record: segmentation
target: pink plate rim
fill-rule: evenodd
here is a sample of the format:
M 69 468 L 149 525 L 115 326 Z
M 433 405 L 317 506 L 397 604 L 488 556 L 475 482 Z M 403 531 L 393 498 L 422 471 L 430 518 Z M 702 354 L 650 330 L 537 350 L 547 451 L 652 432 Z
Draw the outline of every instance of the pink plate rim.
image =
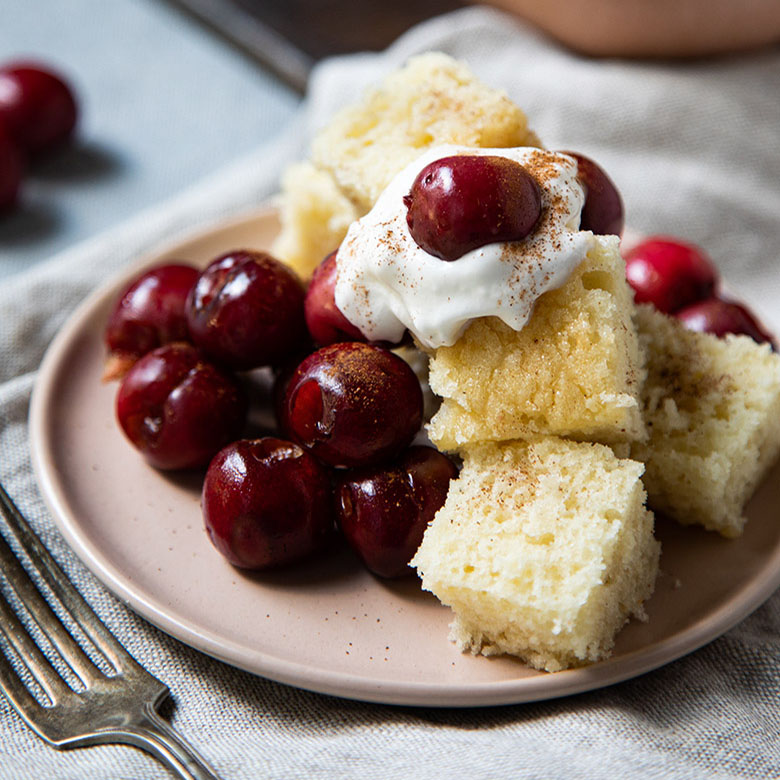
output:
M 633 678 L 682 657 L 717 638 L 759 607 L 780 585 L 780 546 L 740 590 L 697 621 L 676 633 L 646 647 L 591 666 L 513 680 L 449 686 L 419 682 L 389 681 L 336 672 L 261 654 L 183 618 L 133 582 L 104 549 L 99 549 L 87 539 L 67 495 L 67 486 L 62 481 L 48 435 L 51 428 L 51 401 L 60 377 L 67 373 L 66 359 L 70 347 L 83 331 L 98 306 L 159 256 L 176 254 L 176 249 L 215 232 L 275 218 L 273 207 L 264 207 L 213 226 L 151 252 L 90 294 L 68 319 L 47 350 L 34 385 L 29 414 L 32 463 L 43 497 L 58 527 L 77 556 L 111 592 L 149 622 L 188 645 L 229 664 L 270 679 L 320 693 L 377 703 L 418 706 L 469 707 L 511 704 L 545 700 L 593 690 Z

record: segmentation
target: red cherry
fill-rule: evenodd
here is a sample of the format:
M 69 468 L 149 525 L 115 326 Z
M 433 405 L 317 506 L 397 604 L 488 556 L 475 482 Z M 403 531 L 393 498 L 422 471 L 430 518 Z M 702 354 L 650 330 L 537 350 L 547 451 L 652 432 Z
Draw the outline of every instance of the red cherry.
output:
M 297 444 L 270 437 L 256 440 L 241 440 L 227 446 L 216 455 L 209 466 L 203 485 L 202 504 L 205 527 L 214 546 L 235 566 L 253 569 L 265 569 L 293 562 L 309 555 L 324 546 L 333 529 L 332 490 L 327 469 Z
M 407 223 L 413 239 L 423 250 L 445 261 L 454 261 L 466 253 L 490 243 L 522 240 L 533 230 L 541 214 L 541 194 L 537 182 L 521 164 L 503 157 L 458 155 L 437 160 L 426 166 L 417 176 L 404 202 L 407 208 Z
M 655 237 L 646 240 L 634 247 L 625 255 L 627 279 L 634 290 L 636 303 L 651 303 L 662 312 L 672 313 L 689 304 L 712 296 L 718 280 L 718 275 L 712 262 L 702 250 L 695 246 L 673 238 Z
M 8 64 L 0 70 L 0 118 L 17 144 L 33 155 L 48 151 L 66 141 L 73 132 L 77 119 L 78 109 L 71 89 L 62 78 L 46 67 L 37 63 L 19 62 Z
M 610 234 L 621 235 L 624 227 L 624 210 L 620 193 L 612 180 L 598 164 L 586 156 L 570 151 L 566 151 L 561 153 L 574 157 L 578 164 L 577 177 L 584 189 L 586 196 L 582 211 L 580 229 L 589 230 L 596 234 L 606 235 Z
M 382 577 L 398 577 L 413 572 L 408 564 L 419 546 L 427 525 L 444 503 L 451 478 L 457 477 L 457 470 L 449 458 L 432 448 L 415 446 L 408 449 L 397 462 L 389 466 L 378 466 L 345 472 L 340 478 L 336 488 L 338 520 L 341 529 L 350 544 L 369 570 Z
M 185 312 L 192 341 L 213 360 L 236 370 L 245 370 L 278 363 L 302 348 L 308 339 L 303 311 L 304 287 L 293 271 L 267 253 L 249 250 L 237 250 L 218 257 L 202 272 L 187 301 Z
M 773 338 L 765 332 L 748 309 L 739 303 L 714 297 L 706 300 L 695 303 L 676 312 L 675 316 L 690 330 L 709 333 L 722 337 L 729 333 L 747 335 L 758 343 L 770 342 L 775 347 Z
M 176 341 L 189 341 L 189 333 L 185 313 L 185 302 L 199 275 L 197 268 L 184 264 L 166 264 L 148 270 L 130 284 L 117 301 L 108 321 L 105 333 L 106 344 L 111 354 L 104 379 L 121 377 L 137 359 L 158 346 Z
M 24 162 L 22 153 L 16 144 L 6 132 L 0 122 L 0 212 L 9 210 L 16 204 L 24 171 Z
M 147 354 L 132 366 L 120 386 L 116 402 L 117 417 L 124 432 L 132 443 L 153 466 L 162 469 L 181 469 L 205 466 L 217 451 L 240 434 L 246 418 L 247 404 L 245 393 L 234 377 L 206 361 L 192 345 L 177 343 L 163 346 Z
M 336 257 L 337 253 L 333 252 L 326 257 L 315 270 L 307 290 L 304 305 L 306 324 L 313 340 L 323 346 L 342 341 L 365 341 L 364 337 L 360 330 L 350 322 L 338 308 L 335 301 L 335 289 L 338 272 Z
M 423 399 L 419 381 L 408 364 L 392 353 L 380 347 L 356 342 L 346 342 L 325 347 L 305 358 L 287 383 L 281 409 L 281 428 L 325 463 L 336 466 L 368 465 L 392 459 L 408 446 L 418 431 L 422 421 Z

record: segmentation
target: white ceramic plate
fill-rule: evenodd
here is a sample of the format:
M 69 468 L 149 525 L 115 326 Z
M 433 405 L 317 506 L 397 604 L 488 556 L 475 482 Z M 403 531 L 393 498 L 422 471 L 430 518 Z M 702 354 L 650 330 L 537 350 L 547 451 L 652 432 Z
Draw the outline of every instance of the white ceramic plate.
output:
M 201 265 L 223 252 L 240 247 L 267 248 L 278 227 L 274 212 L 264 209 L 155 253 L 87 299 L 52 343 L 43 363 L 33 395 L 30 420 L 33 461 L 43 494 L 61 530 L 79 557 L 116 595 L 161 629 L 211 656 L 266 677 L 319 692 L 383 703 L 435 706 L 481 706 L 546 699 L 602 687 L 657 668 L 713 640 L 755 609 L 780 585 L 780 466 L 775 469 L 749 504 L 746 533 L 736 541 L 659 520 L 656 528 L 663 544 L 662 571 L 644 623 L 633 621 L 620 633 L 612 659 L 589 667 L 549 674 L 532 671 L 516 659 L 462 656 L 447 639 L 450 613 L 411 578 L 403 582 L 381 582 L 363 570 L 347 552 L 286 571 L 263 575 L 243 573 L 229 566 L 211 546 L 202 527 L 199 503 L 200 476 L 169 476 L 149 468 L 125 440 L 114 420 L 113 403 L 117 385 L 100 383 L 104 352 L 101 333 L 117 292 L 144 266 L 178 257 Z

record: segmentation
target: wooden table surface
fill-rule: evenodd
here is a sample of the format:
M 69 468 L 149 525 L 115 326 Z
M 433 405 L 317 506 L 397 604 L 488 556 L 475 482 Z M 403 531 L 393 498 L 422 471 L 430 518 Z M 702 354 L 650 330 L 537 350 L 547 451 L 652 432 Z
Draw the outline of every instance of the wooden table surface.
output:
M 467 0 L 170 0 L 224 36 L 300 92 L 304 90 L 309 71 L 315 62 L 323 57 L 357 51 L 380 51 L 405 31 L 421 21 L 467 5 Z

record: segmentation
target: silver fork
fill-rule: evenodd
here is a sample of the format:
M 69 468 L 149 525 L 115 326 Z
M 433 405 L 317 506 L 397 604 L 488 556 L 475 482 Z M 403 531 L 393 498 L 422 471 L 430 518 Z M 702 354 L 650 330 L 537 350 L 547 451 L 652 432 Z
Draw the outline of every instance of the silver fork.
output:
M 149 752 L 186 780 L 219 780 L 213 770 L 175 730 L 157 714 L 156 708 L 169 693 L 168 687 L 139 665 L 108 630 L 74 587 L 38 538 L 4 489 L 0 484 L 0 509 L 13 533 L 52 591 L 74 621 L 115 670 L 115 675 L 105 675 L 71 635 L 42 596 L 4 538 L 0 534 L 0 566 L 6 579 L 28 612 L 63 660 L 84 685 L 83 691 L 74 691 L 49 661 L 20 621 L 4 596 L 0 595 L 0 629 L 18 657 L 45 693 L 50 703 L 44 706 L 33 696 L 4 653 L 0 653 L 0 686 L 24 720 L 42 738 L 58 749 L 108 743 L 130 744 Z

